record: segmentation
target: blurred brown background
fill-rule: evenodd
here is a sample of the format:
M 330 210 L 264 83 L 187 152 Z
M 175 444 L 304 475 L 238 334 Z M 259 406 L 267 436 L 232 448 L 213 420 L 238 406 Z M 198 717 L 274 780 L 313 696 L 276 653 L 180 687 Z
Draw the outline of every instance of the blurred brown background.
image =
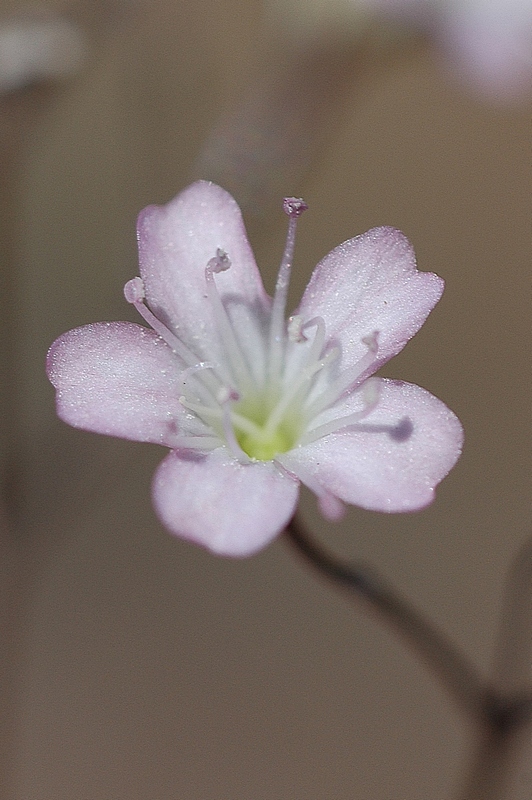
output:
M 37 87 L 3 101 L 0 133 L 2 149 L 2 233 L 3 472 L 18 529 L 5 537 L 6 637 L 8 800 L 456 800 L 473 742 L 472 731 L 437 683 L 393 635 L 310 573 L 281 538 L 259 556 L 241 562 L 219 559 L 169 536 L 156 521 L 148 499 L 152 471 L 164 453 L 156 447 L 102 438 L 69 429 L 54 417 L 53 394 L 42 367 L 48 345 L 67 328 L 97 320 L 134 318 L 121 293 L 124 282 L 136 274 L 135 214 L 148 203 L 165 202 L 195 177 L 220 177 L 201 173 L 202 148 L 223 114 L 236 107 L 250 80 L 296 97 L 307 76 L 326 75 L 308 107 L 310 170 L 283 161 L 274 182 L 279 198 L 268 196 L 262 214 L 248 214 L 251 242 L 270 290 L 281 255 L 286 225 L 280 206 L 282 195 L 302 194 L 311 208 L 300 223 L 293 291 L 294 306 L 315 264 L 332 246 L 377 224 L 399 226 L 415 244 L 420 269 L 438 272 L 447 281 L 445 296 L 420 333 L 382 373 L 421 384 L 449 404 L 465 424 L 466 442 L 462 460 L 440 487 L 435 505 L 419 514 L 389 517 L 352 508 L 339 526 L 320 520 L 312 497 L 303 495 L 302 516 L 333 552 L 374 565 L 448 634 L 487 675 L 491 667 L 505 574 L 529 531 L 529 224 L 529 108 L 491 106 L 448 81 L 427 46 L 415 46 L 395 55 L 350 50 L 345 38 L 327 40 L 321 69 L 311 57 L 301 76 L 294 78 L 285 22 L 266 15 L 260 0 L 165 0 L 138 5 L 129 16 L 98 25 L 87 15 L 90 55 L 82 71 L 60 86 Z M 532 800 L 532 742 L 526 741 L 507 797 L 513 800 Z M 21 4 L 2 2 L 5 14 Z

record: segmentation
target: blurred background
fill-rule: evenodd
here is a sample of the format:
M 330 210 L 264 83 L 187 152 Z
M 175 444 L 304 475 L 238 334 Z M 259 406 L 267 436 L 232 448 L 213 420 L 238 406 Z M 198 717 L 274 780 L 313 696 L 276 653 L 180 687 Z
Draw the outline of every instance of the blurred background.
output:
M 241 561 L 222 560 L 170 536 L 156 520 L 150 504 L 150 480 L 163 449 L 74 431 L 55 418 L 53 392 L 43 372 L 46 349 L 65 329 L 98 320 L 136 319 L 121 290 L 137 272 L 135 218 L 145 204 L 166 202 L 196 177 L 214 179 L 233 192 L 244 207 L 250 237 L 268 289 L 272 290 L 287 231 L 281 197 L 301 194 L 311 207 L 300 223 L 291 300 L 294 307 L 318 259 L 343 240 L 383 223 L 401 228 L 414 243 L 420 269 L 437 272 L 447 281 L 444 297 L 414 340 L 382 372 L 429 388 L 458 414 L 467 433 L 463 457 L 439 489 L 435 505 L 415 515 L 387 516 L 351 508 L 340 525 L 323 522 L 310 495 L 303 494 L 301 517 L 332 553 L 373 565 L 452 639 L 487 677 L 491 673 L 507 572 L 530 533 L 529 405 L 530 93 L 490 85 L 482 86 L 457 67 L 434 18 L 417 28 L 361 9 L 354 1 L 176 0 L 71 3 L 39 0 L 30 9 L 16 0 L 0 2 L 0 241 L 2 262 L 0 478 L 5 499 L 2 523 L 2 682 L 5 797 L 11 800 L 460 800 L 475 733 L 425 667 L 379 622 L 312 574 L 282 538 L 256 557 Z M 525 738 L 515 760 L 507 799 L 532 800 L 532 740 Z M 12 54 L 1 35 L 13 23 L 26 31 Z

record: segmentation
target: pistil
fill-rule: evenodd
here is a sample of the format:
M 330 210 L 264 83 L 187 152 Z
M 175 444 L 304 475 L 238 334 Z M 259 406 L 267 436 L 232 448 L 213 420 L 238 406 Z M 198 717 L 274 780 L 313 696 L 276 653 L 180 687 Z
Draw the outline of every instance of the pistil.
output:
M 276 284 L 271 314 L 269 338 L 269 371 L 270 387 L 278 381 L 285 347 L 285 318 L 287 298 L 295 244 L 295 237 L 298 217 L 309 207 L 302 199 L 292 197 L 284 199 L 283 208 L 289 219 L 287 238 Z

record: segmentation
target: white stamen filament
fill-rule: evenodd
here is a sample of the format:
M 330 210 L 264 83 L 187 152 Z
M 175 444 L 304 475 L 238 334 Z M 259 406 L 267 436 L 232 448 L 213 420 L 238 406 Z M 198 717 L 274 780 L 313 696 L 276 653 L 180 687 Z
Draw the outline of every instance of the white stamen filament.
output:
M 163 340 L 167 343 L 174 353 L 179 356 L 188 368 L 194 369 L 198 367 L 201 363 L 193 352 L 159 320 L 147 306 L 144 300 L 142 280 L 139 277 L 127 282 L 124 288 L 124 293 L 127 301 L 131 303 L 142 317 Z M 211 374 L 206 374 L 204 380 L 204 385 L 215 391 L 219 388 L 220 382 L 211 371 Z
M 365 404 L 363 409 L 333 420 L 313 428 L 308 429 L 302 438 L 300 444 L 305 445 L 317 440 L 325 436 L 343 429 L 358 422 L 368 416 L 377 407 L 380 397 L 380 380 L 377 378 L 368 378 L 361 387 L 362 401 Z
M 302 318 L 298 315 L 293 315 L 288 319 L 287 328 L 287 332 L 288 340 L 293 343 L 299 343 L 307 341 L 309 339 L 302 333 L 303 325 Z
M 310 418 L 314 418 L 322 411 L 334 403 L 348 390 L 354 390 L 362 382 L 361 379 L 367 369 L 373 365 L 376 359 L 376 355 L 377 351 L 375 347 L 377 340 L 378 332 L 374 332 L 371 338 L 371 345 L 368 345 L 368 352 L 352 366 L 340 373 L 336 380 L 331 383 L 326 390 L 319 395 L 306 411 Z M 361 340 L 367 345 L 368 336 Z
M 298 344 L 303 343 L 308 341 L 309 337 L 305 335 L 305 330 L 312 327 L 316 327 L 316 330 L 312 344 L 308 350 L 306 358 L 303 363 L 311 363 L 319 359 L 321 355 L 325 341 L 326 332 L 325 323 L 322 317 L 316 317 L 304 323 L 302 321 L 300 317 L 293 317 L 289 319 L 288 338 Z M 296 339 L 290 339 L 290 326 L 292 326 L 292 335 L 296 335 Z M 297 333 L 293 330 L 297 324 Z
M 214 273 L 225 271 L 230 268 L 230 261 L 226 253 L 219 248 L 215 257 L 209 261 L 205 271 L 208 296 L 212 306 L 218 330 L 222 340 L 224 352 L 228 357 L 233 373 L 232 377 L 243 390 L 249 391 L 253 385 L 251 375 L 242 353 L 241 348 L 232 325 L 218 291 L 214 277 Z
M 210 451 L 218 447 L 222 444 L 222 440 L 218 437 L 206 435 L 198 435 L 196 436 L 178 436 L 173 444 L 173 449 L 192 450 L 196 450 L 206 452 Z
M 301 370 L 288 389 L 284 392 L 279 401 L 270 414 L 266 422 L 265 431 L 271 434 L 279 424 L 290 405 L 297 405 L 294 401 L 297 395 L 302 388 L 310 388 L 312 378 L 338 356 L 339 352 L 336 348 L 327 353 L 321 360 L 308 365 L 305 369 Z
M 219 406 L 215 407 L 205 406 L 188 400 L 186 397 L 183 396 L 178 399 L 182 406 L 198 415 L 206 424 L 210 424 L 209 421 L 223 421 L 227 403 L 233 399 L 230 397 L 220 402 Z M 233 426 L 239 430 L 251 436 L 258 437 L 262 435 L 263 429 L 251 420 L 236 412 L 231 411 L 230 416 Z
M 247 453 L 244 452 L 240 446 L 236 437 L 234 427 L 236 416 L 231 413 L 231 405 L 232 399 L 230 395 L 222 405 L 223 413 L 223 428 L 227 444 L 234 457 L 242 463 L 249 463 L 251 460 Z

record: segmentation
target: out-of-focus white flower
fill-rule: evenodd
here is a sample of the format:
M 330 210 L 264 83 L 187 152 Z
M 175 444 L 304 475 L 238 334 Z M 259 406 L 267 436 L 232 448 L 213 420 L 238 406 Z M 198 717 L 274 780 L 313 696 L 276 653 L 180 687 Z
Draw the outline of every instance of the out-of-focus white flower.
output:
M 62 79 L 76 72 L 83 62 L 86 52 L 85 37 L 79 26 L 59 15 L 53 14 L 27 14 L 10 18 L 0 24 L 0 93 L 6 93 L 18 90 L 39 81 Z
M 532 0 L 355 0 L 356 6 L 384 13 L 394 18 L 403 20 L 426 32 L 440 44 L 451 69 L 489 95 L 501 99 L 529 93 L 532 87 Z

